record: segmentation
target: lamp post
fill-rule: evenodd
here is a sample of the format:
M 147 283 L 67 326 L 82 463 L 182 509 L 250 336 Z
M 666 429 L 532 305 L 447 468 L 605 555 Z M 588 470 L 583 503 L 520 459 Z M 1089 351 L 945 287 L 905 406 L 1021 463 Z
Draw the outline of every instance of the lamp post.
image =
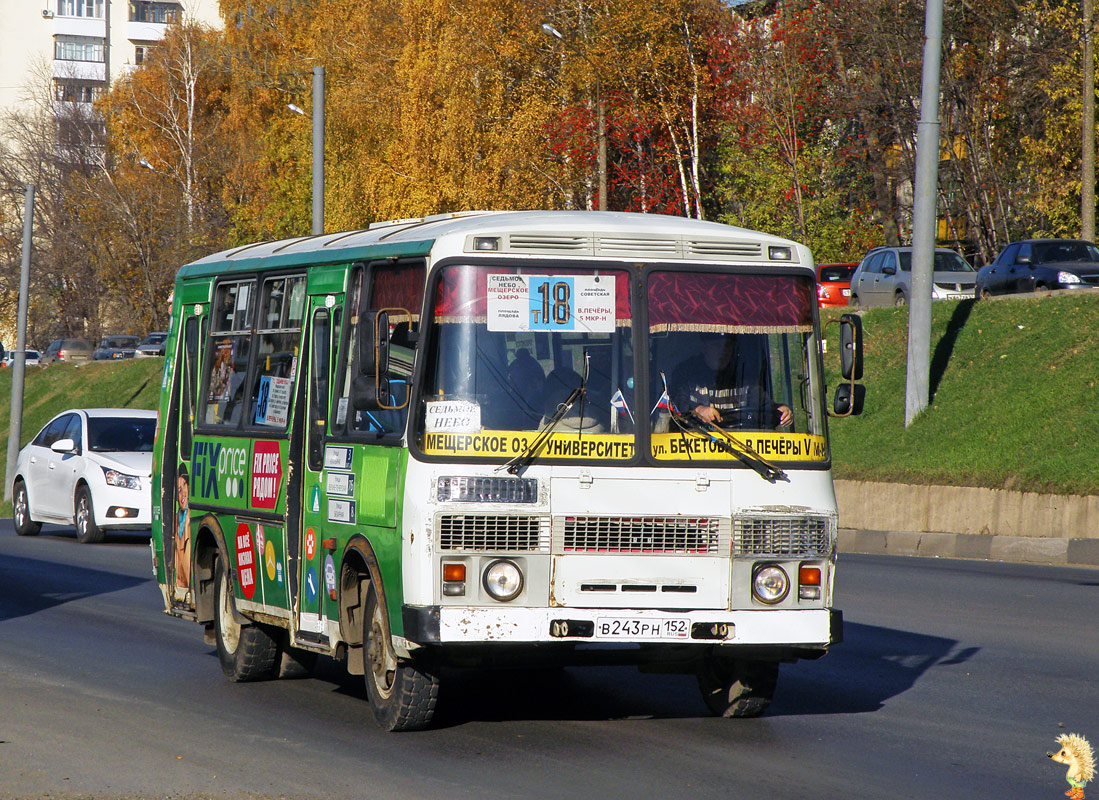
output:
M 604 100 L 602 95 L 599 71 L 589 57 L 582 51 L 576 50 L 576 52 L 591 68 L 595 84 L 595 100 L 597 109 L 598 166 L 599 196 L 598 207 L 600 211 L 607 211 L 607 168 L 606 145 L 605 110 Z M 543 23 L 541 29 L 544 34 L 558 40 L 567 45 L 563 36 L 555 27 L 548 23 Z
M 313 67 L 312 155 L 312 235 L 324 234 L 324 138 L 325 134 L 324 111 L 325 100 L 324 77 L 324 66 Z M 306 116 L 305 111 L 291 102 L 287 107 L 291 111 L 302 116 Z
M 8 444 L 6 458 L 5 500 L 10 500 L 12 495 L 12 478 L 16 465 L 20 446 L 25 370 L 27 316 L 28 312 L 29 278 L 31 252 L 35 186 L 28 183 L 25 187 L 25 200 L 23 226 L 22 254 L 17 313 L 17 340 L 13 367 Z

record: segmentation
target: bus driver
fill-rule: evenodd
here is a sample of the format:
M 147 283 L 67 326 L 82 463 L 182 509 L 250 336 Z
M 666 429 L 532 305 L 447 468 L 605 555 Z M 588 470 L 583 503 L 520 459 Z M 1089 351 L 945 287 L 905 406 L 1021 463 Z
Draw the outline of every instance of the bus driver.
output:
M 762 430 L 788 426 L 793 422 L 793 414 L 789 406 L 772 402 L 768 388 L 767 361 L 761 348 L 765 347 L 765 335 L 704 333 L 700 337 L 700 351 L 678 365 L 672 377 L 672 399 L 678 409 L 690 413 L 705 422 L 729 428 Z

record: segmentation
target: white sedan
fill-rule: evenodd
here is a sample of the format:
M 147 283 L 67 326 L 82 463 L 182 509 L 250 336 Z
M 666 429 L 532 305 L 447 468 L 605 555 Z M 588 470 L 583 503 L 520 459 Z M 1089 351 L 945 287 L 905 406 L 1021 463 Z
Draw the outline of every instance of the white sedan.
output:
M 13 517 L 18 535 L 36 535 L 44 522 L 76 526 L 78 542 L 101 542 L 107 529 L 148 529 L 151 524 L 151 466 L 157 414 L 153 411 L 129 409 L 72 409 L 57 415 L 20 451 L 13 480 Z

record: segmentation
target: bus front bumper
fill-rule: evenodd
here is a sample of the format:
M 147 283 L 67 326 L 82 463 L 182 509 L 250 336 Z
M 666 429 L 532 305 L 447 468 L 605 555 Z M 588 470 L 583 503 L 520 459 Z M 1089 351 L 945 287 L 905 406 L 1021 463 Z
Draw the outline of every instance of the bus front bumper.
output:
M 842 640 L 842 612 L 834 609 L 781 609 L 724 611 L 696 610 L 685 612 L 626 609 L 412 606 L 403 606 L 404 640 L 417 645 L 476 644 L 527 644 L 562 642 L 611 644 L 697 644 L 743 646 L 796 647 L 824 650 Z

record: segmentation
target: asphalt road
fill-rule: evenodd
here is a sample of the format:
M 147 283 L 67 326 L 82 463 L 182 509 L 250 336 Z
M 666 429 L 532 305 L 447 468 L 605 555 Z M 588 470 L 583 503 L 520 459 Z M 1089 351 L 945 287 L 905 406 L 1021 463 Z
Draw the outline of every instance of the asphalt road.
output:
M 229 684 L 197 625 L 163 615 L 151 571 L 147 537 L 117 534 L 98 546 L 78 545 L 71 530 L 46 527 L 38 538 L 18 538 L 7 521 L 0 524 L 0 797 L 4 800 L 105 798 L 371 798 L 854 798 L 1063 798 L 1065 768 L 1045 758 L 1059 732 L 1079 732 L 1099 746 L 1099 570 L 889 557 L 842 557 L 837 584 L 848 639 L 822 660 L 783 666 L 776 700 L 767 716 L 754 720 L 720 720 L 707 716 L 693 679 L 614 668 L 461 677 L 444 688 L 436 729 L 421 733 L 384 734 L 373 725 L 360 683 L 326 661 L 312 679 L 251 684 Z

